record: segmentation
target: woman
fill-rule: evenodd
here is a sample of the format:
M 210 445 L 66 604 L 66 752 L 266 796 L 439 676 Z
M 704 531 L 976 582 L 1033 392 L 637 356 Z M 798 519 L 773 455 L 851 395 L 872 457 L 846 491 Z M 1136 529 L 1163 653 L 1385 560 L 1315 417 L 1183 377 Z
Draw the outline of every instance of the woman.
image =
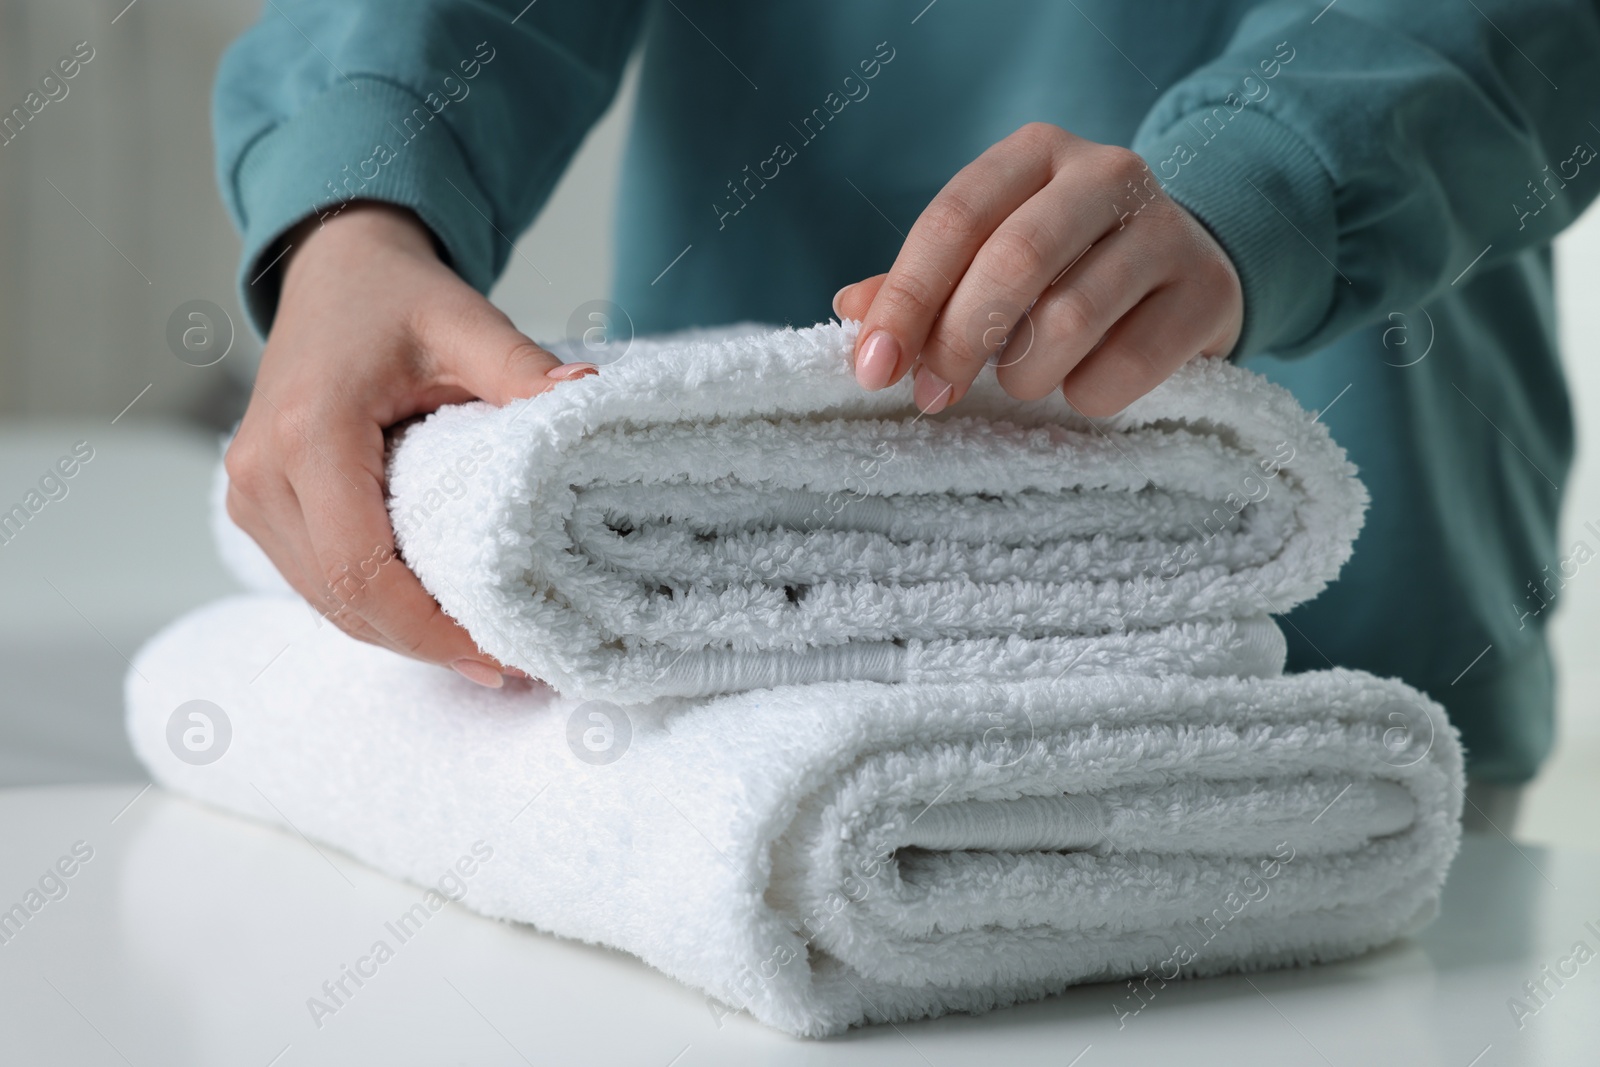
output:
M 1284 383 L 1325 418 L 1362 470 L 1374 501 L 1353 561 L 1333 589 L 1285 618 L 1293 668 L 1345 665 L 1401 677 L 1446 704 L 1468 747 L 1475 805 L 1501 823 L 1552 744 L 1552 672 L 1545 634 L 1560 496 L 1573 437 L 1553 326 L 1549 242 L 1595 194 L 1600 173 L 1585 104 L 1600 97 L 1600 17 L 1592 3 L 1551 0 L 1337 0 L 1329 5 L 1241 0 L 815 3 L 278 0 L 226 56 L 215 93 L 220 183 L 247 242 L 240 280 L 255 323 L 268 337 L 255 396 L 229 454 L 229 508 L 299 591 L 353 635 L 498 686 L 501 674 L 398 562 L 364 563 L 394 557 L 382 490 L 382 429 L 412 414 L 477 397 L 500 405 L 594 370 L 560 365 L 483 298 L 584 135 L 611 101 L 627 57 L 642 48 L 640 95 L 623 178 L 616 298 L 641 332 L 742 320 L 809 323 L 833 311 L 864 322 L 855 358 L 862 387 L 875 390 L 913 373 L 917 402 L 932 413 L 955 404 L 1009 333 L 1030 338 L 995 362 L 1002 385 L 1020 398 L 1057 390 L 1088 416 L 1114 413 L 1196 353 L 1232 357 Z

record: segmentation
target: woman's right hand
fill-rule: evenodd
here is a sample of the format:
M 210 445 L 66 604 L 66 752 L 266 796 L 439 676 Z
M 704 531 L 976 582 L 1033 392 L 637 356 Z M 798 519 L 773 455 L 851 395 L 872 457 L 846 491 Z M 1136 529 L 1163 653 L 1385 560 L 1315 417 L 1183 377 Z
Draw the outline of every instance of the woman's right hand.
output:
M 324 223 L 305 226 L 291 236 L 280 300 L 247 412 L 226 455 L 228 514 L 256 541 L 291 585 L 316 608 L 349 635 L 421 660 L 453 668 L 475 683 L 498 688 L 507 669 L 479 650 L 397 557 L 384 496 L 384 429 L 445 404 L 481 399 L 497 405 L 543 392 L 559 382 L 594 372 L 590 364 L 564 364 L 515 329 L 510 320 L 439 260 L 430 231 L 409 210 L 371 202 L 358 202 Z

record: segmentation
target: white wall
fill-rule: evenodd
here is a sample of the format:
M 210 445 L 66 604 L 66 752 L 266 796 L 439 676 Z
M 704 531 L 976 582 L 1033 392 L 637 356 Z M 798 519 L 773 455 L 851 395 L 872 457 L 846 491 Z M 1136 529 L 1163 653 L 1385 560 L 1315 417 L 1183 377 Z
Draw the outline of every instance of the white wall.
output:
M 258 6 L 245 0 L 142 0 L 112 22 L 127 0 L 0 0 L 0 112 L 9 113 L 76 43 L 87 40 L 95 55 L 69 83 L 66 97 L 46 105 L 15 140 L 0 147 L 0 413 L 104 413 L 108 420 L 149 384 L 136 410 L 143 416 L 182 411 L 216 383 L 220 370 L 205 373 L 178 361 L 165 346 L 165 319 L 178 304 L 194 298 L 210 299 L 238 315 L 232 293 L 236 247 L 211 177 L 209 86 L 218 55 Z

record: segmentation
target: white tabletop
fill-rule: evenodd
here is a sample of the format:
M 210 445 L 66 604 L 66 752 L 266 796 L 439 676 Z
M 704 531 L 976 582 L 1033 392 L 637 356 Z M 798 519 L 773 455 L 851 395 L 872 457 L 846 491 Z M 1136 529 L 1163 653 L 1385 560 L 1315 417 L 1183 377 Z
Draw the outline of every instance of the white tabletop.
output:
M 1176 983 L 1132 1015 L 1127 987 L 1101 984 L 993 1015 L 868 1028 L 825 1043 L 792 1039 L 739 1014 L 719 1019 L 703 997 L 617 952 L 560 940 L 448 907 L 410 940 L 317 1026 L 306 1002 L 383 934 L 383 922 L 419 899 L 422 892 L 294 835 L 210 811 L 152 788 L 131 785 L 0 791 L 0 910 L 21 902 L 44 879 L 36 912 L 0 946 L 0 1064 L 297 1067 L 310 1064 L 632 1064 L 655 1067 L 731 1064 L 864 1064 L 921 1067 L 1141 1064 L 1405 1065 L 1455 1067 L 1600 1062 L 1600 956 L 1581 964 L 1573 955 L 1577 941 L 1600 954 L 1600 856 L 1470 838 L 1451 876 L 1441 919 L 1418 938 L 1341 966 Z M 1515 996 L 1531 1010 L 1516 1019 L 1507 1002 Z M 1543 979 L 1542 1005 L 1522 988 Z M 45 878 L 65 857 L 71 877 Z

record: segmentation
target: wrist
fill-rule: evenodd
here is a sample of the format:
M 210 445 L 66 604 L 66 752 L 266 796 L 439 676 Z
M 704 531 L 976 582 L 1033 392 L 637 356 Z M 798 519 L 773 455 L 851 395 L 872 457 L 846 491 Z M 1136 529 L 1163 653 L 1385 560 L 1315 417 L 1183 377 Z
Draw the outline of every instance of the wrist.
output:
M 349 263 L 352 257 L 366 258 L 376 254 L 408 256 L 440 262 L 437 240 L 430 229 L 410 209 L 378 201 L 353 201 L 333 216 L 324 219 L 308 218 L 285 234 L 281 242 L 287 249 L 280 264 L 284 287 L 294 284 L 295 278 L 317 264 L 331 261 Z
M 1194 131 L 1201 125 L 1180 120 L 1168 128 L 1141 131 L 1134 146 L 1146 157 L 1168 195 L 1201 224 L 1222 248 L 1240 283 L 1243 307 L 1241 334 L 1234 351 L 1236 358 L 1262 351 L 1293 351 L 1305 343 L 1328 315 L 1341 276 L 1336 265 L 1338 238 L 1332 179 L 1310 147 L 1295 132 L 1273 117 L 1247 110 L 1231 120 L 1225 140 L 1213 145 L 1196 142 Z

